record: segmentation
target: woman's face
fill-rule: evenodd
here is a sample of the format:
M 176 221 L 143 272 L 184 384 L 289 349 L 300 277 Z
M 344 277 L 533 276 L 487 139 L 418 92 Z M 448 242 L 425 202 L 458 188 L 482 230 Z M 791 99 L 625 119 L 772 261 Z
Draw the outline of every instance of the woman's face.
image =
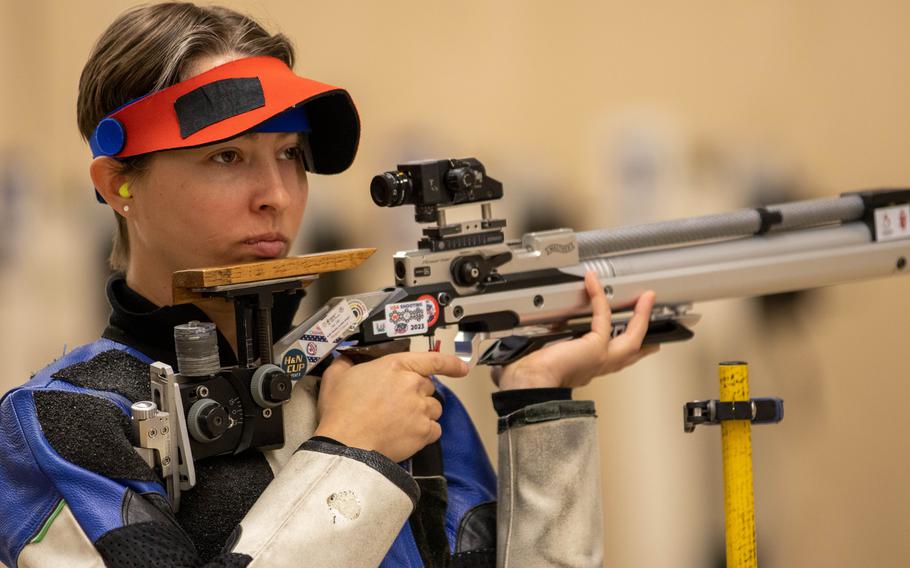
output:
M 177 270 L 235 263 L 286 256 L 295 238 L 306 204 L 309 189 L 297 133 L 251 133 L 228 141 L 198 148 L 158 152 L 150 156 L 144 173 L 131 183 L 132 203 L 127 221 L 130 228 L 130 269 L 142 274 L 169 273 Z M 198 58 L 190 63 L 182 76 L 184 80 L 241 56 L 232 53 Z
M 308 188 L 297 133 L 251 133 L 228 141 L 198 148 L 160 152 L 151 156 L 145 173 L 131 185 L 133 198 L 129 216 L 131 257 L 137 262 L 156 262 L 159 269 L 175 270 L 285 256 L 297 232 L 307 199 Z

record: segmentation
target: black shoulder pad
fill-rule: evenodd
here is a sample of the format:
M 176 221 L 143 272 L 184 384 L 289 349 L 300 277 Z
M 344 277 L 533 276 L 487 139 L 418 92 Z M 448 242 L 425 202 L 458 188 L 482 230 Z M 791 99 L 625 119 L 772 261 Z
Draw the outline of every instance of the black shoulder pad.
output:
M 151 399 L 150 374 L 149 365 L 143 362 L 126 352 L 118 350 L 110 350 L 99 354 L 90 360 L 72 365 L 56 372 L 52 377 L 66 381 L 81 387 L 118 393 L 132 402 Z
M 38 419 L 45 437 L 54 450 L 71 463 L 105 477 L 146 481 L 157 481 L 157 476 L 134 450 L 130 439 L 131 425 L 129 420 L 118 407 L 108 400 L 92 395 L 62 391 L 50 391 L 36 390 L 33 394 Z

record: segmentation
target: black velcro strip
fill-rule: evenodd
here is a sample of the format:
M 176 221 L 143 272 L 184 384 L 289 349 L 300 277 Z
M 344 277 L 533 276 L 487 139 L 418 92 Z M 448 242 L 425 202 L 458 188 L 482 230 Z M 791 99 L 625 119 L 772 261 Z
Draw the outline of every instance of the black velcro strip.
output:
M 186 138 L 204 128 L 221 121 L 264 106 L 265 100 L 260 80 L 255 77 L 250 78 L 232 78 L 216 81 L 200 87 L 178 98 L 174 104 L 182 137 Z
M 86 388 L 114 392 L 123 396 L 132 402 L 143 400 L 151 400 L 150 373 L 150 366 L 126 352 L 114 349 L 101 353 L 90 360 L 72 365 L 58 371 L 51 376 L 54 378 L 64 380 L 72 384 Z
M 101 536 L 94 544 L 107 566 L 117 568 L 135 568 L 171 566 L 176 567 L 187 567 L 202 566 L 204 563 L 179 528 L 169 524 L 156 522 L 143 522 L 114 529 Z M 244 568 L 253 560 L 249 555 L 226 553 L 212 559 L 211 563 L 205 566 L 217 566 L 223 568 Z
M 545 422 L 569 418 L 588 417 L 596 417 L 594 401 L 556 400 L 547 402 L 529 405 L 498 420 L 498 434 L 510 429 Z
M 528 388 L 492 392 L 493 405 L 499 417 L 507 416 L 527 406 L 557 400 L 572 400 L 572 388 Z
M 109 478 L 157 481 L 157 476 L 135 451 L 130 440 L 131 432 L 131 422 L 116 405 L 100 397 L 81 393 L 39 390 L 33 393 L 38 419 L 45 437 L 54 450 L 70 463 Z

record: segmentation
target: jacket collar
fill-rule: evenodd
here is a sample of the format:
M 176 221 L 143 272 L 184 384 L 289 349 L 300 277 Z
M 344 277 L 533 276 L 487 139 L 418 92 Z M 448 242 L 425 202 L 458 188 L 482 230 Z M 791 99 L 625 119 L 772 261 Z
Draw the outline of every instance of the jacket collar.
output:
M 206 322 L 211 321 L 203 311 L 193 304 L 185 304 L 169 306 L 158 306 L 127 286 L 124 274 L 115 272 L 109 279 L 106 286 L 106 294 L 112 309 L 108 325 L 102 334 L 103 337 L 131 347 L 145 354 L 151 359 L 169 364 L 176 370 L 177 366 L 173 335 L 173 327 L 194 320 Z M 274 338 L 282 337 L 291 329 L 292 321 L 303 295 L 302 291 L 296 295 L 280 294 L 276 296 L 272 316 L 272 330 Z M 219 330 L 217 334 L 221 366 L 237 365 L 236 356 L 226 339 Z

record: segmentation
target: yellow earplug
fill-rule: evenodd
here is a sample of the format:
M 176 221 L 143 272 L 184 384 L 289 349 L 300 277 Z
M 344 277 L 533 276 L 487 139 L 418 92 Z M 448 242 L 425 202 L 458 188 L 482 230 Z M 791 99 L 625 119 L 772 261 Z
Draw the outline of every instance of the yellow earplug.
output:
M 126 198 L 130 198 L 132 197 L 129 191 L 129 186 L 128 182 L 124 182 L 118 189 L 118 193 L 121 197 Z

